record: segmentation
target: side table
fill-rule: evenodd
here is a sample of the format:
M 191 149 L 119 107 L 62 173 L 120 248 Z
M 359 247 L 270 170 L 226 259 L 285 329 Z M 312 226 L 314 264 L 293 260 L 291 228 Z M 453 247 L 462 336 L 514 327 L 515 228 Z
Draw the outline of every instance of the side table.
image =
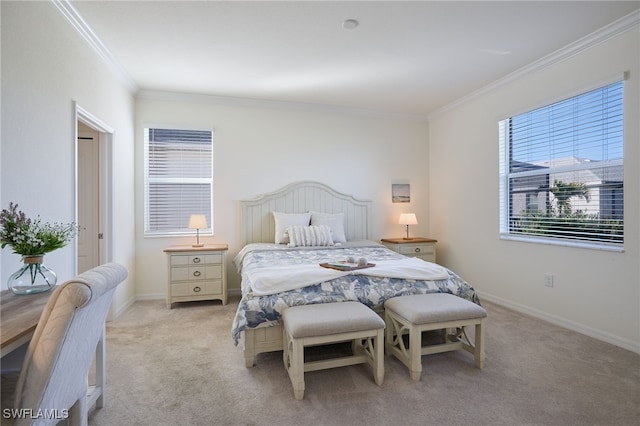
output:
M 418 257 L 429 262 L 436 263 L 436 247 L 435 247 L 437 240 L 428 238 L 418 237 L 408 239 L 402 238 L 385 238 L 381 239 L 382 244 L 394 251 L 409 257 Z
M 227 244 L 214 244 L 201 247 L 183 246 L 172 246 L 165 249 L 168 260 L 168 268 L 167 307 L 171 310 L 173 302 L 180 302 L 221 299 L 223 305 L 227 303 L 226 257 L 228 248 Z

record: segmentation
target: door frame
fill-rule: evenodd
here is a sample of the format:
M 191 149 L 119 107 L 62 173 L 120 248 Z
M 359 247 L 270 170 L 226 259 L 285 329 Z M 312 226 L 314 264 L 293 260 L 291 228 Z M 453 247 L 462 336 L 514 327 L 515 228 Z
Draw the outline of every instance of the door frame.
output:
M 99 200 L 99 225 L 103 238 L 99 240 L 99 260 L 101 264 L 113 261 L 114 234 L 113 217 L 114 196 L 113 191 L 113 173 L 114 129 L 74 101 L 74 109 L 75 115 L 74 127 L 75 131 L 74 138 L 74 213 L 76 224 L 78 220 L 78 203 L 79 199 L 78 188 L 78 129 L 77 122 L 81 122 L 99 133 Z M 78 263 L 77 259 L 78 249 L 76 240 L 75 245 L 75 273 L 78 274 Z

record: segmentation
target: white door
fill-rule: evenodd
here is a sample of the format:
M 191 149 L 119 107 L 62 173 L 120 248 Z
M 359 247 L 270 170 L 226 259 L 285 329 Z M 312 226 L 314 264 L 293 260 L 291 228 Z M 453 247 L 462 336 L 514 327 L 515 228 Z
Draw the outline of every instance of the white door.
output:
M 78 122 L 78 139 L 77 143 L 78 151 L 78 201 L 77 205 L 78 211 L 78 223 L 80 230 L 77 241 L 78 265 L 78 274 L 88 270 L 100 264 L 99 234 L 100 230 L 99 215 L 100 209 L 99 202 L 100 198 L 99 187 L 100 166 L 99 155 L 100 150 L 99 141 L 99 133 Z

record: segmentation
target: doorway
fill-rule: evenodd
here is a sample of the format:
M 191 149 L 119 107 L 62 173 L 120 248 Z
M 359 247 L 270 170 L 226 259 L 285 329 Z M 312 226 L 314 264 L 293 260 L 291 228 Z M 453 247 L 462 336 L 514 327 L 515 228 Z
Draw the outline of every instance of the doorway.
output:
M 100 183 L 99 178 L 100 164 L 99 147 L 100 133 L 78 120 L 77 125 L 77 168 L 78 172 L 77 189 L 77 222 L 81 231 L 77 237 L 77 273 L 82 273 L 100 264 L 100 241 L 101 237 L 100 216 Z
M 113 261 L 112 246 L 113 238 L 112 217 L 113 213 L 112 190 L 112 171 L 113 129 L 76 104 L 75 108 L 76 112 L 76 165 L 75 169 L 76 183 L 76 221 L 81 229 L 76 242 L 76 273 L 81 273 L 96 266 Z

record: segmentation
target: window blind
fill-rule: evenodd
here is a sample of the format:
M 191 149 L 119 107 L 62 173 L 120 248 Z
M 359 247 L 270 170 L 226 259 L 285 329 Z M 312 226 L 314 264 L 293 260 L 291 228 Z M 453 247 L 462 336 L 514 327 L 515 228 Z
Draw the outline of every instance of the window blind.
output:
M 164 235 L 194 233 L 188 228 L 189 218 L 191 214 L 205 214 L 209 231 L 213 229 L 212 196 L 212 132 L 200 130 L 146 128 L 144 136 L 145 140 L 145 235 Z
M 623 82 L 620 81 L 574 97 L 503 120 L 499 123 L 501 191 L 500 198 L 500 234 L 618 245 L 623 243 L 624 226 L 623 123 Z

